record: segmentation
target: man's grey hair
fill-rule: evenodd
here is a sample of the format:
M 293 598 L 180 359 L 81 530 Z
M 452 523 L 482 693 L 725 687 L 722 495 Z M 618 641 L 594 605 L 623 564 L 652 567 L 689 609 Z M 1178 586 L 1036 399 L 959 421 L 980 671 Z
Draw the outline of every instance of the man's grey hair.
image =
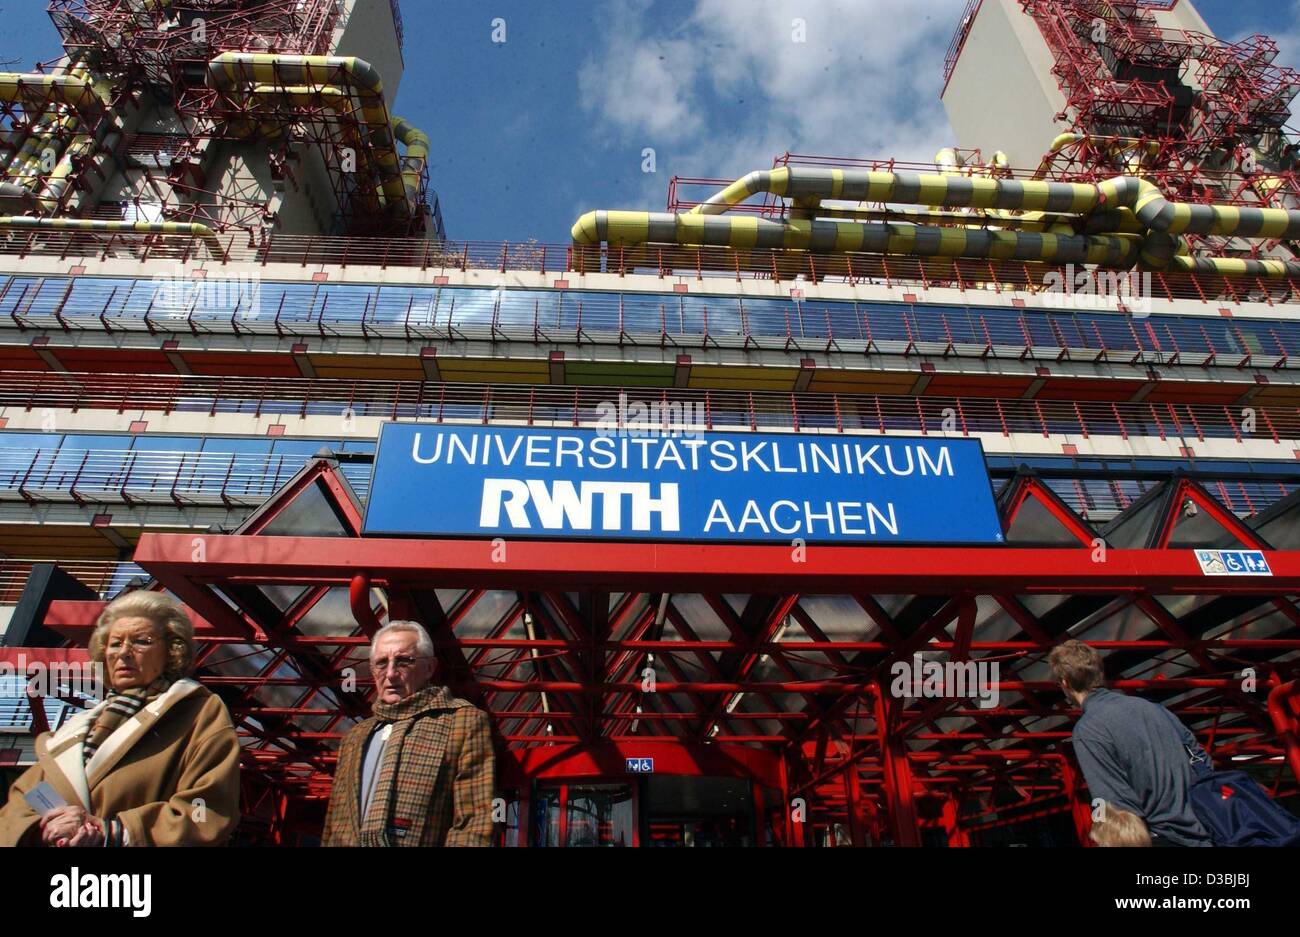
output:
M 381 638 L 391 633 L 402 632 L 414 633 L 417 637 L 416 651 L 421 657 L 432 658 L 434 654 L 434 648 L 430 637 L 424 627 L 417 622 L 406 620 L 392 621 L 382 627 L 375 633 L 370 648 L 370 657 L 374 657 L 377 644 Z

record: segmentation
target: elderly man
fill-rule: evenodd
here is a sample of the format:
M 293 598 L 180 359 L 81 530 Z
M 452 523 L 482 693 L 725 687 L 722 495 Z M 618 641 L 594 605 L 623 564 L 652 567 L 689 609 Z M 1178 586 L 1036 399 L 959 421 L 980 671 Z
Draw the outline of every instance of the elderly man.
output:
M 371 644 L 370 661 L 377 693 L 373 717 L 354 726 L 342 740 L 322 841 L 325 846 L 390 846 L 491 845 L 494 756 L 488 715 L 468 702 L 452 696 L 445 687 L 430 685 L 434 667 L 432 642 L 423 628 L 415 622 L 395 621 L 378 630 Z

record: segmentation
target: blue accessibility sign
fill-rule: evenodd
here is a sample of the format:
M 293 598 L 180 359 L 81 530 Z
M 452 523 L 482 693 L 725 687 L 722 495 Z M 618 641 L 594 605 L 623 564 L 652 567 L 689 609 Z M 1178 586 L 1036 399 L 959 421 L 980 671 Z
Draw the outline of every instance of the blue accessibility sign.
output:
M 1272 571 L 1262 550 L 1214 550 L 1198 549 L 1194 551 L 1203 574 L 1208 575 L 1251 576 L 1272 576 Z

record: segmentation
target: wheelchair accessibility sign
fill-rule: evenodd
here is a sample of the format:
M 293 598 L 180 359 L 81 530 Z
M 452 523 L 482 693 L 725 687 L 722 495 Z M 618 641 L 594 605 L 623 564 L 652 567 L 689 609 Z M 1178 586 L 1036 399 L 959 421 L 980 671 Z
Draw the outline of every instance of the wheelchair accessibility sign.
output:
M 1273 576 L 1262 550 L 1205 550 L 1194 550 L 1203 575 Z

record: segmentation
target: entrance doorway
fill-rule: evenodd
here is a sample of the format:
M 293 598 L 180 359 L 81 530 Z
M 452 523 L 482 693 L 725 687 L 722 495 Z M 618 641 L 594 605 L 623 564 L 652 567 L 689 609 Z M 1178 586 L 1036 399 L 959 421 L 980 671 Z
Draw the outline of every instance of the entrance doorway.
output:
M 648 846 L 673 847 L 746 846 L 757 843 L 757 823 L 753 782 L 737 778 L 661 775 L 640 777 L 612 783 L 589 779 L 566 782 L 537 782 L 533 790 L 529 844 L 537 846 Z
M 643 779 L 643 843 L 650 846 L 669 847 L 748 846 L 755 844 L 755 809 L 751 782 L 742 779 L 680 776 L 651 776 Z

